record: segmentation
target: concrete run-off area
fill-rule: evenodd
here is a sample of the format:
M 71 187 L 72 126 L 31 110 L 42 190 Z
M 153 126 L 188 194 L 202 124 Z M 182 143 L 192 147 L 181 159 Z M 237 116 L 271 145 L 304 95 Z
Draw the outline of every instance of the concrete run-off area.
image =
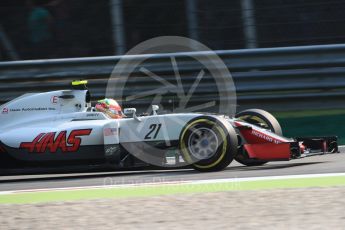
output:
M 184 194 L 136 198 L 88 200 L 65 202 L 56 202 L 32 204 L 0 204 L 0 229 L 116 229 L 239 229 L 342 229 L 345 225 L 345 186 L 338 187 L 288 189 L 245 191 L 235 191 L 192 194 Z

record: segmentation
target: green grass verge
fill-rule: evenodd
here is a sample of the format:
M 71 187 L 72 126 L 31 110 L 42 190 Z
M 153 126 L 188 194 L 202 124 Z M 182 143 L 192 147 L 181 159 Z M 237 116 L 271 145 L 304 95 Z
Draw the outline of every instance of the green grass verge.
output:
M 292 111 L 276 112 L 272 112 L 276 117 L 283 118 L 297 118 L 306 117 L 321 116 L 340 115 L 345 115 L 345 109 L 333 109 L 331 110 L 308 110 Z
M 345 144 L 345 110 L 311 110 L 309 111 L 302 111 L 280 112 L 273 113 L 280 123 L 282 127 L 284 136 L 290 137 L 305 136 L 330 136 L 334 135 L 339 137 L 339 144 Z
M 236 182 L 218 183 L 187 185 L 163 185 L 157 186 L 135 187 L 111 188 L 61 191 L 31 192 L 26 193 L 8 194 L 0 195 L 0 204 L 12 204 L 35 203 L 49 202 L 68 201 L 91 199 L 121 198 L 142 197 L 148 197 L 165 195 L 199 193 L 210 192 L 233 191 L 253 190 L 266 189 L 276 189 L 295 188 L 318 187 L 345 186 L 345 176 L 334 176 L 330 177 L 310 178 L 272 180 L 256 181 Z

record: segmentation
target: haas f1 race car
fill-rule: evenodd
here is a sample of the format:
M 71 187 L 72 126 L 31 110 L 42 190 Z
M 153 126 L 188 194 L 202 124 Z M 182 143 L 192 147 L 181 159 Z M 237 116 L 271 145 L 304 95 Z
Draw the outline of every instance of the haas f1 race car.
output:
M 136 108 L 128 108 L 124 110 L 126 117 L 119 119 L 113 119 L 101 112 L 97 112 L 91 105 L 90 94 L 86 87 L 85 82 L 74 83 L 74 89 L 40 93 L 26 94 L 0 106 L 0 169 L 5 172 L 9 169 L 39 169 L 80 167 L 105 166 L 114 169 L 129 169 L 137 167 L 149 167 L 153 166 L 168 167 L 192 167 L 197 170 L 204 172 L 221 170 L 227 167 L 234 159 L 246 166 L 259 166 L 271 161 L 286 161 L 314 155 L 338 152 L 337 137 L 325 137 L 289 138 L 283 137 L 281 128 L 277 120 L 268 112 L 257 109 L 246 110 L 239 113 L 234 117 L 202 113 L 186 113 L 158 114 L 158 106 L 152 106 L 152 113 L 140 116 L 136 114 Z

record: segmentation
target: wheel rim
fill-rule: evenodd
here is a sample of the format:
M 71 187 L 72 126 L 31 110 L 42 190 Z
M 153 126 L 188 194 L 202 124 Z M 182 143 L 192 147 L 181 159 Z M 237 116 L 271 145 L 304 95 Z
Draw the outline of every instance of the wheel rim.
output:
M 219 143 L 217 135 L 212 129 L 206 128 L 199 128 L 194 130 L 193 130 L 192 134 L 189 136 L 188 143 L 189 148 L 191 153 L 193 157 L 199 160 L 207 159 L 211 157 L 216 153 L 218 146 Z

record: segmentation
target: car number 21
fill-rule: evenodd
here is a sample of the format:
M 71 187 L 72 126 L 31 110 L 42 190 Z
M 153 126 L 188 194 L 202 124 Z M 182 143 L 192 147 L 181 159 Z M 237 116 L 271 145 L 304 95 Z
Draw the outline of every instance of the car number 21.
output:
M 151 124 L 149 127 L 149 132 L 146 134 L 144 139 L 156 139 L 157 135 L 158 135 L 161 128 L 162 124 Z

